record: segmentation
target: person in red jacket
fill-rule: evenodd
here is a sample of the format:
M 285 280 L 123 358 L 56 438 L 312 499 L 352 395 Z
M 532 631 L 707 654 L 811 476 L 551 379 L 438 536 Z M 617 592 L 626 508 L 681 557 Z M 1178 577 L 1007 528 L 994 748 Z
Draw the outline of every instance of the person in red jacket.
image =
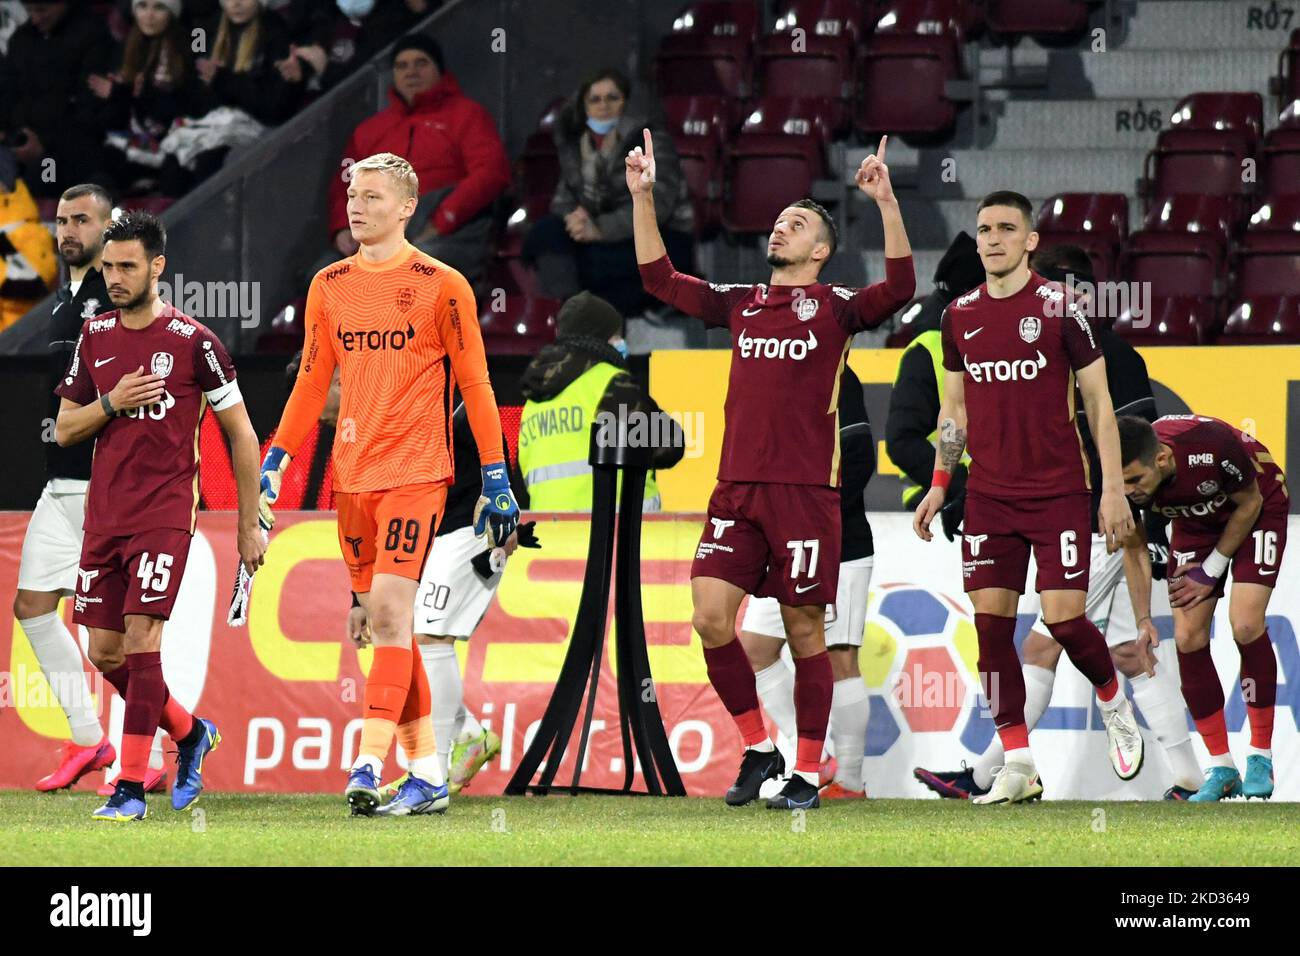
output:
M 389 91 L 390 106 L 359 124 L 346 146 L 340 175 L 334 181 L 331 192 L 329 225 L 334 259 L 356 253 L 357 245 L 350 232 L 346 209 L 347 179 L 352 160 L 389 151 L 410 161 L 418 177 L 422 196 L 407 227 L 406 238 L 421 250 L 461 272 L 472 282 L 484 271 L 490 227 L 490 206 L 510 185 L 510 166 L 493 117 L 482 105 L 463 94 L 454 76 L 445 70 L 442 51 L 436 41 L 424 34 L 411 34 L 397 41 L 393 55 L 393 84 Z

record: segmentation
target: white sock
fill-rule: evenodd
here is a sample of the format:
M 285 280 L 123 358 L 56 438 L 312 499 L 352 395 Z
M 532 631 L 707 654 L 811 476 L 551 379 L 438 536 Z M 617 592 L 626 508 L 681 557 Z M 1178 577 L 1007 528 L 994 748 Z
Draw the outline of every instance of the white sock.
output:
M 1272 753 L 1271 748 L 1258 748 L 1251 746 L 1248 749 L 1248 755 L 1256 755 L 1264 757 L 1270 760 L 1272 759 Z
M 1006 765 L 1016 764 L 1021 765 L 1026 765 L 1032 769 L 1034 765 L 1032 754 L 1029 748 L 1015 748 L 1006 752 L 1005 761 Z
M 483 726 L 473 714 L 467 710 L 462 699 L 462 703 L 457 712 L 453 729 L 453 742 L 460 742 L 467 741 L 479 737 L 484 731 Z
M 1052 694 L 1055 674 L 1053 670 L 1034 665 L 1023 665 L 1022 670 L 1026 691 L 1024 714 L 1027 730 L 1032 731 L 1049 706 Z M 1011 761 L 1010 756 L 1004 754 L 1000 738 L 995 734 L 987 749 L 976 761 L 973 774 L 975 785 L 982 789 L 988 789 L 992 781 L 994 768 Z
M 820 783 L 820 774 L 816 772 L 811 773 L 800 771 L 794 771 L 794 775 L 798 776 L 813 787 L 819 787 Z
M 451 751 L 455 737 L 455 726 L 457 715 L 463 704 L 463 686 L 454 644 L 419 644 L 423 664 L 429 683 L 432 703 L 431 714 L 442 778 L 446 778 Z M 418 774 L 423 778 L 428 779 L 424 774 Z
M 1186 722 L 1186 708 L 1179 686 L 1172 681 L 1140 674 L 1128 679 L 1133 693 L 1133 698 L 1151 730 L 1156 736 L 1167 754 L 1173 771 L 1174 783 L 1187 789 L 1197 789 L 1203 779 L 1203 774 L 1196 760 Z
M 164 767 L 164 762 L 163 739 L 165 735 L 161 729 L 156 732 L 151 749 L 148 763 L 148 767 L 153 770 L 162 770 Z
M 80 648 L 56 611 L 19 621 L 43 672 L 67 717 L 74 743 L 83 748 L 98 744 L 104 735 L 85 675 Z
M 369 755 L 359 754 L 356 758 L 351 768 L 354 771 L 368 765 L 377 780 L 382 780 L 383 763 L 379 758 Z
M 759 744 L 746 747 L 745 749 L 763 753 L 774 751 L 775 747 L 773 741 L 769 738 Z
M 794 700 L 794 676 L 792 668 L 782 659 L 755 673 L 756 689 L 764 709 L 782 734 L 793 744 L 797 744 L 797 733 Z
M 837 763 L 836 780 L 843 786 L 854 791 L 863 790 L 863 764 L 866 735 L 869 716 L 869 703 L 867 691 L 861 676 L 853 676 L 833 683 L 830 727 L 833 737 Z
M 1219 755 L 1208 754 L 1208 767 L 1223 767 L 1235 769 L 1235 764 L 1230 752 Z
M 444 768 L 444 757 L 440 749 L 438 752 L 419 758 L 410 759 L 408 763 L 408 772 L 412 775 L 431 784 L 436 787 L 442 786 L 447 778 Z

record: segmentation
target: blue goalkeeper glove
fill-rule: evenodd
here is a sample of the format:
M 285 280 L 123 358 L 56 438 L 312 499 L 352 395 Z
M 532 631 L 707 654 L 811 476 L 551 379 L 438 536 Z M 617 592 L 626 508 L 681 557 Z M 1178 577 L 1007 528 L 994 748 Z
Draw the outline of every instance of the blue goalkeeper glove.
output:
M 273 529 L 274 519 L 272 507 L 278 498 L 283 476 L 293 458 L 283 449 L 272 445 L 261 465 L 259 496 L 259 524 L 266 533 Z
M 519 508 L 510 487 L 506 464 L 504 462 L 482 466 L 482 491 L 474 512 L 474 530 L 477 537 L 486 534 L 489 547 L 494 548 L 502 545 L 518 525 Z

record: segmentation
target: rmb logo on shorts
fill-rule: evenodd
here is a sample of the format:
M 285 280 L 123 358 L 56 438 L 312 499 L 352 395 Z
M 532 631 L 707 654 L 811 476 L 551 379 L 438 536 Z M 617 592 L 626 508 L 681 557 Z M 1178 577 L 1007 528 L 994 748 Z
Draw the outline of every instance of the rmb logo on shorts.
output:
M 1047 360 L 1041 351 L 1037 350 L 1037 359 L 1027 359 L 1011 361 L 1005 360 L 973 362 L 968 357 L 964 357 L 964 363 L 967 371 L 976 383 L 1016 381 L 1023 380 L 1033 380 L 1047 364 Z

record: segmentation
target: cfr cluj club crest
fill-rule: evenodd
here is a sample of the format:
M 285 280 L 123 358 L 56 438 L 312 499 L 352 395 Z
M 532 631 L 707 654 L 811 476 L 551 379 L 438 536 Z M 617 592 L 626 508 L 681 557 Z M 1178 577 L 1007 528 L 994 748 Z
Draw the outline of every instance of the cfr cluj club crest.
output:
M 408 287 L 404 287 L 398 294 L 396 303 L 398 310 L 402 313 L 406 313 L 414 305 L 415 299 L 415 289 Z
M 151 362 L 151 370 L 152 374 L 162 377 L 167 377 L 172 369 L 174 364 L 173 357 L 169 352 L 157 352 L 153 354 Z
M 1041 331 L 1041 320 L 1033 316 L 1025 316 L 1020 320 L 1019 327 L 1019 332 L 1021 339 L 1027 343 L 1033 343 L 1040 337 Z

